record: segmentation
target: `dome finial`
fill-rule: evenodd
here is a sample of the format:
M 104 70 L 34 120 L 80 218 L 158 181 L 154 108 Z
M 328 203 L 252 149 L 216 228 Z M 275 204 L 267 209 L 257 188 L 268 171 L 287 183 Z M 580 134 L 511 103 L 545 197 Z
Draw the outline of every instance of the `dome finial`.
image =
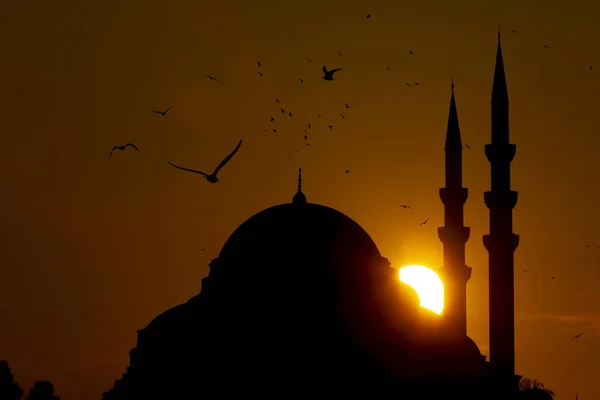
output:
M 306 197 L 302 192 L 302 175 L 301 168 L 299 168 L 298 177 L 298 186 L 297 184 L 298 189 L 297 193 L 294 195 L 292 203 L 297 204 L 303 204 L 307 203 Z

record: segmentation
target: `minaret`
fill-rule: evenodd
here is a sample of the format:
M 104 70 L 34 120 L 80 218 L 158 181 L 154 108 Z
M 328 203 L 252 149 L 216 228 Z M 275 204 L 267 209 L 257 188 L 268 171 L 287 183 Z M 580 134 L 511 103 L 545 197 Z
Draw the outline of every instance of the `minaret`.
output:
M 444 309 L 443 314 L 448 327 L 452 333 L 464 336 L 467 328 L 466 315 L 466 285 L 471 275 L 471 269 L 465 265 L 465 245 L 470 235 L 470 228 L 464 226 L 464 205 L 468 196 L 468 189 L 462 186 L 462 143 L 454 94 L 454 82 L 452 80 L 450 106 L 445 143 L 445 187 L 439 189 L 439 195 L 444 207 L 444 226 L 438 229 L 438 236 L 443 245 L 444 264 L 441 273 L 444 284 Z
M 306 204 L 307 202 L 306 196 L 302 193 L 302 181 L 301 168 L 299 168 L 298 179 L 298 187 L 297 185 L 298 190 L 296 194 L 294 195 L 292 203 L 295 204 Z
M 484 199 L 490 215 L 490 233 L 483 236 L 483 242 L 489 254 L 489 348 L 490 367 L 497 378 L 510 382 L 515 376 L 514 287 L 514 253 L 519 243 L 519 236 L 513 233 L 513 220 L 512 211 L 517 202 L 518 193 L 511 190 L 510 165 L 515 155 L 516 146 L 509 143 L 509 102 L 500 39 L 500 31 L 498 31 L 498 42 L 491 103 L 491 144 L 485 145 L 485 154 L 491 166 L 491 190 L 484 193 Z M 518 384 L 518 380 L 508 384 Z

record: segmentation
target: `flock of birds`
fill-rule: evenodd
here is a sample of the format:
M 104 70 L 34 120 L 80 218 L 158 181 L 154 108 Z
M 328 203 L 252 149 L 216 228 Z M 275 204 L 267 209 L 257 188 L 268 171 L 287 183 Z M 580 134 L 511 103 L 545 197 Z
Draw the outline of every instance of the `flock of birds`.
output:
M 170 162 L 167 163 L 175 168 L 180 170 L 197 174 L 203 176 L 208 182 L 213 184 L 219 182 L 218 175 L 219 171 L 232 159 L 239 150 L 244 140 L 240 140 L 236 147 L 217 165 L 213 172 L 209 173 L 203 172 L 199 170 L 183 167 Z M 338 68 L 328 69 L 327 66 L 322 66 L 322 71 L 323 75 L 321 79 L 329 82 L 334 81 L 334 75 L 343 70 L 342 68 Z M 139 152 L 139 148 L 133 143 L 126 144 L 113 147 L 108 158 L 111 158 L 115 150 L 123 151 L 130 147 Z M 303 138 L 306 146 L 312 145 L 308 142 L 309 134 L 312 126 L 309 122 L 303 130 Z M 293 117 L 294 114 L 281 106 L 279 98 L 275 98 L 275 103 L 278 104 L 281 115 L 289 117 Z M 164 117 L 175 107 L 171 106 L 163 110 L 152 110 L 152 112 Z M 409 88 L 420 87 L 419 81 L 405 81 L 405 86 Z M 206 78 L 217 83 L 221 83 L 220 79 L 212 75 L 204 74 Z M 262 70 L 263 64 L 257 60 L 258 72 L 259 77 L 264 77 Z M 407 210 L 412 210 L 411 206 L 401 203 L 400 207 Z M 586 332 L 582 332 L 570 339 L 572 340 L 580 338 Z M 426 225 L 431 218 L 427 218 L 418 225 L 421 226 Z M 271 123 L 277 121 L 276 117 L 272 116 L 268 118 Z M 309 64 L 314 62 L 309 56 L 304 58 Z M 410 57 L 416 53 L 411 49 L 407 49 Z M 543 49 L 551 49 L 550 45 L 542 44 Z M 345 109 L 351 109 L 350 103 L 345 103 Z M 343 54 L 340 52 L 336 52 L 340 59 L 343 59 Z M 592 63 L 587 69 L 591 71 L 595 68 Z M 333 124 L 328 124 L 327 128 L 333 131 Z M 304 84 L 304 78 L 298 78 L 300 84 Z M 344 113 L 341 113 L 341 119 L 348 119 Z M 271 128 L 271 132 L 278 133 L 277 128 Z M 366 19 L 372 19 L 372 14 L 367 14 Z M 387 72 L 392 70 L 389 66 L 385 66 Z M 469 150 L 471 147 L 465 143 L 464 147 Z M 517 35 L 517 30 L 513 29 L 510 31 Z M 317 117 L 321 118 L 324 116 L 317 112 Z M 344 174 L 349 174 L 350 170 L 346 169 Z M 557 278 L 553 275 L 550 280 L 554 280 Z M 297 148 L 294 152 L 300 152 Z M 284 160 L 290 161 L 289 157 Z M 591 247 L 586 244 L 585 248 Z M 269 129 L 264 129 L 264 131 L 269 131 Z M 600 245 L 596 247 L 600 250 Z M 529 271 L 526 268 L 524 272 Z

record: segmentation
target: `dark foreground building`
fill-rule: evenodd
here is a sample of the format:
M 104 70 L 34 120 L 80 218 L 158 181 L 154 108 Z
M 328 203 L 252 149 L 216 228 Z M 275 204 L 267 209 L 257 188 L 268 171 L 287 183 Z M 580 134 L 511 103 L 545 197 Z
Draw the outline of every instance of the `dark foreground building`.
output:
M 514 375 L 514 328 L 512 280 L 512 225 L 499 222 L 511 216 L 510 189 L 506 187 L 508 151 L 515 146 L 508 144 L 508 101 L 492 101 L 493 107 L 504 107 L 506 112 L 494 111 L 492 145 L 485 148 L 492 166 L 492 190 L 485 200 L 490 208 L 492 231 L 486 242 L 490 257 L 490 323 L 490 364 L 466 333 L 466 285 L 472 270 L 464 264 L 464 246 L 469 237 L 469 229 L 463 226 L 463 206 L 467 198 L 467 189 L 462 187 L 462 147 L 453 90 L 446 142 L 446 187 L 439 191 L 445 207 L 445 226 L 438 230 L 444 246 L 444 268 L 439 272 L 446 285 L 446 309 L 440 317 L 420 307 L 417 295 L 411 288 L 399 281 L 398 271 L 381 254 L 370 236 L 353 220 L 334 209 L 307 202 L 299 178 L 298 191 L 291 202 L 266 209 L 253 216 L 236 229 L 224 245 L 218 257 L 211 262 L 209 276 L 203 279 L 201 291 L 187 302 L 164 312 L 138 333 L 137 346 L 130 351 L 130 367 L 104 396 L 104 400 L 132 400 L 260 397 L 264 398 L 341 397 L 428 399 L 457 398 L 464 399 L 512 399 L 517 397 L 519 377 Z M 506 93 L 501 50 L 499 42 L 493 93 Z

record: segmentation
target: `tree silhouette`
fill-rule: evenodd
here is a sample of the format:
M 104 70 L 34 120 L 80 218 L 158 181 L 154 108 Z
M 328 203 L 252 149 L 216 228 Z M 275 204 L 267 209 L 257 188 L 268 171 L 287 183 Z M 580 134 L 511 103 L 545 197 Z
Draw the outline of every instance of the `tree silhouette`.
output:
M 555 395 L 551 389 L 545 387 L 543 383 L 534 379 L 522 378 L 519 383 L 519 387 L 521 394 L 521 398 L 525 400 L 553 400 Z
M 23 392 L 22 388 L 14 380 L 14 378 L 9 366 L 8 362 L 4 360 L 0 360 L 0 399 L 5 400 L 19 400 L 22 398 Z
M 37 381 L 30 390 L 29 394 L 25 400 L 60 400 L 60 397 L 54 396 L 54 386 L 51 382 L 47 381 Z

